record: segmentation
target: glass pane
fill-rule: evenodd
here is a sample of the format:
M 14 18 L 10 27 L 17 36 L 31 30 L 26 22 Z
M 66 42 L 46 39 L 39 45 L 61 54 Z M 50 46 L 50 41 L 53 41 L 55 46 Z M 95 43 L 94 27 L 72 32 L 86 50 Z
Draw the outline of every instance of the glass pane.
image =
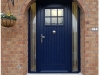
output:
M 63 9 L 58 9 L 58 16 L 63 16 Z
M 45 18 L 45 25 L 50 25 L 50 18 Z
M 73 71 L 78 71 L 78 37 L 77 24 L 77 6 L 75 2 L 73 2 L 72 7 L 72 63 L 73 67 L 72 65 L 73 69 L 72 67 Z
M 52 11 L 51 15 L 53 16 L 57 16 L 57 9 L 51 9 L 51 13 Z
M 52 25 L 57 25 L 57 18 L 52 18 Z
M 45 9 L 45 16 L 50 16 L 50 9 Z
M 58 25 L 63 25 L 63 17 L 59 17 L 58 20 Z
M 31 38 L 30 36 L 30 41 L 31 49 L 30 47 L 31 51 L 31 71 L 36 71 L 36 3 L 33 3 L 31 6 L 30 15 L 31 13 L 30 20 L 31 23 L 30 28 L 30 32 Z

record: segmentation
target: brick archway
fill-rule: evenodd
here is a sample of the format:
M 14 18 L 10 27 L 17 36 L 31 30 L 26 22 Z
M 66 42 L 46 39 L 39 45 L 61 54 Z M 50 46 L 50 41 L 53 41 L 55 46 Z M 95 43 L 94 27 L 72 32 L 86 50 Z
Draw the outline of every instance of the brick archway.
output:
M 82 61 L 81 66 L 81 71 L 84 75 L 84 61 L 85 63 L 84 58 L 84 40 L 83 42 L 84 38 L 84 34 L 85 24 L 85 13 L 89 13 L 84 11 L 88 10 L 86 8 L 85 10 L 85 5 L 83 1 L 84 0 L 74 0 L 78 5 L 81 9 L 81 22 L 80 20 L 81 24 L 81 29 L 80 27 L 81 31 L 81 34 L 83 38 L 81 38 L 81 63 Z M 24 18 L 25 17 L 29 7 L 30 7 L 30 5 L 35 1 L 31 0 L 25 0 L 25 1 L 22 5 L 20 10 L 21 12 L 21 16 L 22 14 Z M 23 20 L 23 22 L 24 22 L 24 21 Z M 26 71 L 27 71 L 27 70 L 26 69 Z
M 19 12 L 22 11 L 20 12 L 24 14 L 25 13 L 26 13 L 31 4 L 35 1 L 33 0 L 25 0 L 22 4 L 22 5 Z M 88 11 L 88 7 L 85 5 L 83 0 L 74 0 L 81 9 L 82 11 L 83 9 L 84 15 L 86 13 L 87 15 Z
M 90 16 L 90 12 L 89 11 L 90 7 L 88 6 L 88 2 L 86 3 L 85 1 L 81 0 L 74 0 L 80 8 L 81 10 L 80 14 L 81 12 L 80 17 L 80 32 L 81 38 L 80 36 L 81 40 L 81 43 L 80 44 L 81 48 L 80 53 L 81 51 L 80 55 L 81 53 L 81 71 L 83 75 L 90 75 L 92 74 L 88 71 L 86 71 L 90 69 L 86 69 L 90 67 L 88 66 L 89 67 L 85 66 L 90 64 L 85 62 L 87 62 L 86 58 L 87 60 L 88 56 L 86 56 L 87 54 L 86 50 L 90 50 L 88 49 L 90 48 L 87 49 L 86 45 L 87 43 L 86 39 L 85 41 L 86 37 L 90 34 L 86 34 L 87 31 L 89 31 L 85 29 L 88 29 L 86 27 L 88 23 L 89 25 L 89 21 L 85 18 L 88 18 Z M 20 9 L 20 13 L 24 19 L 25 17 L 26 19 L 26 20 L 24 20 L 22 21 L 23 23 L 21 24 L 24 24 L 25 21 L 27 22 L 27 16 L 26 18 L 27 13 L 28 9 L 30 6 L 34 1 L 32 0 L 25 0 L 22 4 L 22 5 Z M 25 65 L 24 68 L 25 66 L 24 70 L 24 73 L 27 73 L 28 69 L 28 65 L 27 62 L 23 64 Z M 27 28 L 27 24 L 25 24 L 25 28 Z M 27 31 L 25 34 L 28 35 Z M 25 49 L 26 54 L 27 52 L 27 50 Z M 28 61 L 26 58 L 25 59 Z M 27 55 L 26 57 L 28 57 Z

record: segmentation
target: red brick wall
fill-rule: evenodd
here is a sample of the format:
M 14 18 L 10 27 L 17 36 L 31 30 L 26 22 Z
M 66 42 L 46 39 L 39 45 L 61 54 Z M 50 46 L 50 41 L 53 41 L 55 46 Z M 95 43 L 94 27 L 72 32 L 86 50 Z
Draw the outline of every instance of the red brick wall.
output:
M 81 72 L 84 73 L 84 64 L 85 66 L 84 61 L 85 61 L 84 56 L 85 58 L 84 53 L 84 49 L 85 45 L 84 47 L 85 41 L 84 43 L 85 36 L 85 32 L 84 34 L 85 28 L 84 30 L 85 26 L 85 22 L 84 11 L 82 9 L 80 12 L 81 16 L 80 17 L 80 38 L 81 42 L 80 43 L 80 49 L 81 61 Z
M 81 72 L 85 75 L 98 75 L 98 31 L 92 31 L 91 29 L 95 27 L 96 28 L 98 28 L 98 0 L 77 0 L 76 3 L 80 6 L 81 10 L 81 22 L 80 26 L 81 24 L 80 30 L 81 28 Z
M 1 68 L 2 69 L 1 71 L 2 75 L 26 75 L 26 74 L 28 70 L 28 37 L 28 18 L 27 11 L 30 6 L 33 2 L 33 0 L 14 0 L 15 2 L 15 6 L 13 7 L 10 1 L 10 6 L 12 14 L 16 16 L 17 17 L 17 21 L 15 26 L 10 28 L 0 27 L 2 28 L 1 41 L 1 51 L 2 55 L 1 61 L 2 59 L 1 64 L 2 65 Z M 81 40 L 81 50 L 80 48 L 81 54 L 81 71 L 83 74 L 84 75 L 98 75 L 98 31 L 91 31 L 92 28 L 97 27 L 98 29 L 98 0 L 75 0 L 75 1 L 79 6 L 81 9 L 81 15 L 80 19 L 81 21 L 80 28 L 81 32 L 80 36 Z M 7 4 L 4 11 L 3 9 L 7 0 L 1 0 L 1 8 L 3 13 L 7 13 L 8 11 L 8 9 Z

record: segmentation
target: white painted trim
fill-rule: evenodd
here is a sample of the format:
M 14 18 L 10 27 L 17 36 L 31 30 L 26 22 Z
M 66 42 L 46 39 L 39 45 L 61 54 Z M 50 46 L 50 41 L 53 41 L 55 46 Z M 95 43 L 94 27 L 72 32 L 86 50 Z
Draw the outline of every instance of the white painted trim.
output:
M 25 75 L 84 75 L 81 73 L 28 73 Z

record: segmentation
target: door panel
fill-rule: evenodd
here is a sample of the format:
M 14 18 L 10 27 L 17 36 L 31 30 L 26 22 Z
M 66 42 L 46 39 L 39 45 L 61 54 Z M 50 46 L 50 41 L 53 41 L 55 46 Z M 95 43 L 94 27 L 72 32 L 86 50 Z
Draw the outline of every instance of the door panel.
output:
M 64 5 L 60 4 L 49 4 L 51 5 L 46 6 L 48 5 L 42 7 L 42 5 L 40 5 L 39 4 L 38 9 L 41 9 L 38 11 L 37 18 L 37 22 L 38 20 L 37 26 L 38 24 L 37 29 L 37 39 L 38 37 L 37 42 L 37 71 L 40 72 L 70 72 L 71 70 L 70 71 L 71 63 L 71 36 L 69 36 L 72 30 L 71 27 L 71 4 L 67 5 L 69 4 Z M 49 17 L 47 13 L 45 17 L 45 10 L 46 9 L 63 9 L 63 14 L 58 14 L 62 12 L 60 11 L 59 13 L 57 10 L 57 14 L 53 12 L 54 13 L 52 16 L 52 10 L 51 12 L 50 10 Z M 41 33 L 44 37 L 45 35 L 45 38 L 42 38 L 42 42 L 41 42 L 40 38 L 41 40 Z M 57 18 L 57 23 L 54 22 L 55 19 L 52 20 L 52 18 Z M 47 22 L 45 24 L 45 18 Z M 59 20 L 63 20 L 63 22 L 61 21 Z M 49 18 L 51 19 L 48 19 Z
M 47 27 L 43 27 L 43 34 L 45 37 L 45 38 L 42 44 L 43 44 L 43 59 L 42 63 L 43 61 L 42 65 L 48 66 L 44 69 L 47 70 L 48 68 L 48 71 L 51 67 L 52 70 L 57 70 L 55 69 L 61 70 L 59 69 L 64 70 L 67 63 L 66 64 L 65 59 L 66 55 L 64 55 L 68 53 L 65 53 L 65 42 L 64 44 L 65 36 L 64 38 L 65 34 L 65 28 L 63 27 L 56 27 L 58 26 L 54 27 L 49 27 L 45 26 Z M 56 32 L 54 35 L 52 32 L 54 29 Z M 62 65 L 64 66 L 61 66 Z

